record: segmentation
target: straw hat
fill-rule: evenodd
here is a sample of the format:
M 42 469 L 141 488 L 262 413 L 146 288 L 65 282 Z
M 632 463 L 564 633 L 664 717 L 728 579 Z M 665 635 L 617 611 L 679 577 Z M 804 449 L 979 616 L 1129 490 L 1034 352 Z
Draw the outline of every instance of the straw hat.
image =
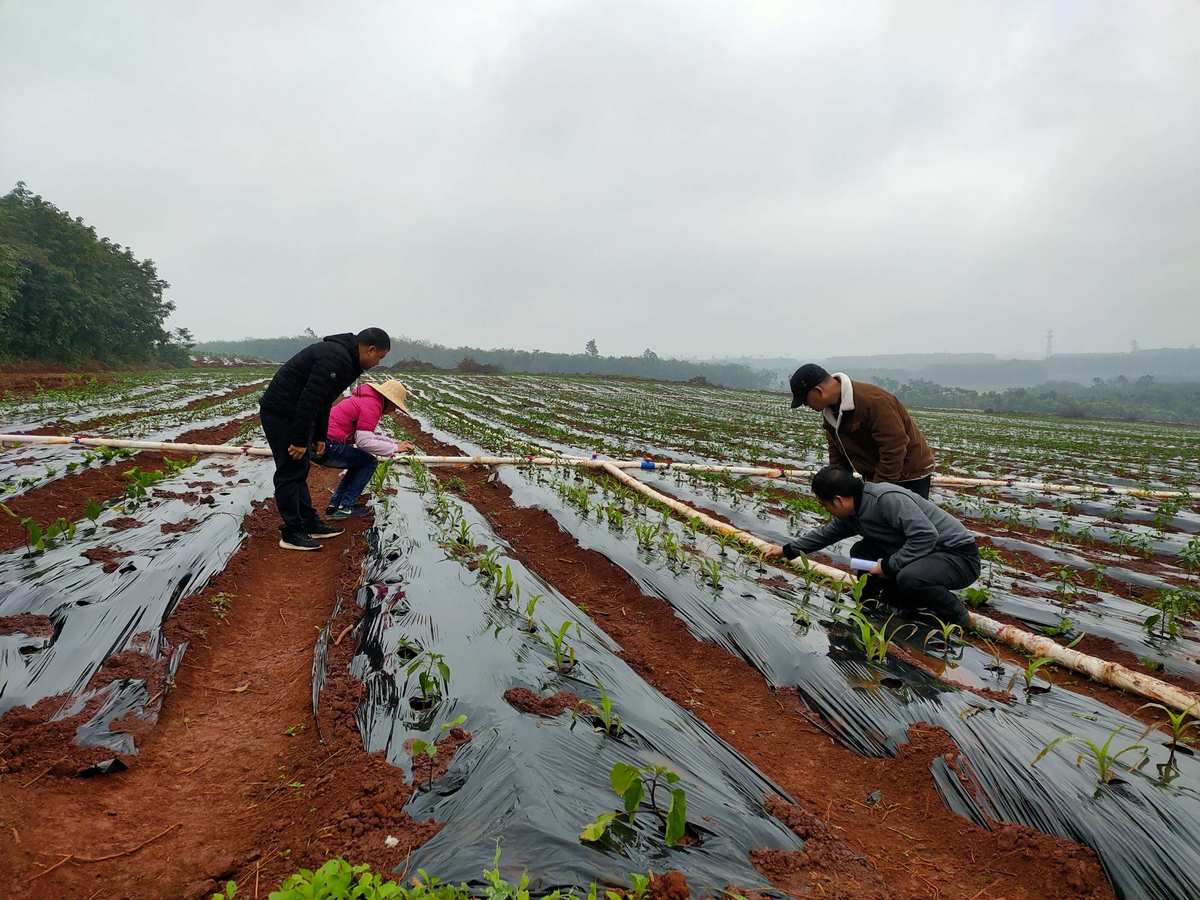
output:
M 378 384 L 372 384 L 371 387 L 401 410 L 408 414 L 406 403 L 407 390 L 399 380 L 390 379 Z

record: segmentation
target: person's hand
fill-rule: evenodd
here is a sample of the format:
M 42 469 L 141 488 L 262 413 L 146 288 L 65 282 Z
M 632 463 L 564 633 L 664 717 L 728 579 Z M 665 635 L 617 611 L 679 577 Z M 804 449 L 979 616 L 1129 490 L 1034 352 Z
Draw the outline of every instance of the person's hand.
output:
M 320 457 L 324 456 L 326 449 L 326 441 L 316 441 L 314 447 L 314 454 L 316 457 Z
M 297 460 L 303 459 L 307 452 L 307 448 L 295 445 L 289 445 L 287 453 L 292 459 Z
M 783 547 L 778 545 L 770 545 L 766 548 L 762 550 L 761 556 L 764 561 L 784 558 L 784 552 Z
M 413 442 L 405 441 L 398 444 L 395 453 L 397 454 L 412 452 L 415 448 Z
M 885 577 L 885 573 L 884 573 L 881 560 L 877 560 L 872 568 L 868 572 L 867 574 L 876 576 Z

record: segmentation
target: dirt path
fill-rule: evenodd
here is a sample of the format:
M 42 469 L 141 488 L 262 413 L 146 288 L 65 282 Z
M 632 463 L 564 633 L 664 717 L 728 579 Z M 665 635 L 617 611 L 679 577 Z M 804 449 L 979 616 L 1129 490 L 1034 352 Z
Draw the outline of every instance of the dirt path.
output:
M 90 468 L 57 479 L 4 502 L 13 515 L 0 515 L 0 551 L 14 549 L 25 544 L 25 533 L 20 521 L 29 516 L 43 525 L 61 517 L 73 522 L 82 519 L 88 501 L 94 499 L 100 502 L 119 496 L 127 485 L 124 473 L 135 466 L 148 471 L 162 465 L 163 453 L 144 451 L 121 463 Z M 208 443 L 223 443 L 239 432 L 247 423 L 257 420 L 257 415 L 251 415 L 217 426 L 185 432 L 177 438 L 177 442 Z
M 945 732 L 932 727 L 911 729 L 910 742 L 897 759 L 866 759 L 835 743 L 816 725 L 794 691 L 771 692 L 760 674 L 741 659 L 693 637 L 666 602 L 644 595 L 629 575 L 601 554 L 583 549 L 545 510 L 516 507 L 504 482 L 487 483 L 487 468 L 437 469 L 439 477 L 461 476 L 469 499 L 524 564 L 588 610 L 595 622 L 621 644 L 623 658 L 648 682 L 699 717 L 801 803 L 794 813 L 800 833 L 820 839 L 800 854 L 758 854 L 755 861 L 780 886 L 792 892 L 832 897 L 888 897 L 1041 898 L 1049 884 L 1061 896 L 1102 898 L 1114 896 L 1092 850 L 1021 826 L 998 823 L 988 832 L 950 813 L 938 796 L 928 768 L 938 754 L 953 759 L 957 751 Z M 458 456 L 458 448 L 438 442 L 408 419 L 406 430 L 426 452 Z M 878 789 L 882 801 L 868 806 L 866 798 Z
M 343 854 L 386 868 L 401 864 L 406 853 L 437 831 L 437 825 L 412 823 L 401 811 L 409 792 L 399 771 L 364 753 L 352 718 L 359 691 L 345 669 L 354 644 L 352 636 L 331 650 L 330 677 L 324 694 L 321 742 L 311 716 L 311 670 L 315 637 L 341 594 L 349 608 L 337 627 L 358 617 L 353 599 L 367 518 L 349 519 L 348 534 L 328 541 L 320 553 L 296 554 L 278 549 L 274 506 L 266 503 L 244 520 L 248 538 L 222 575 L 201 595 L 184 603 L 166 627 L 173 638 L 191 642 L 157 725 L 139 738 L 140 752 L 126 772 L 93 778 L 0 776 L 0 882 L 8 895 L 38 897 L 205 897 L 227 878 L 238 878 L 243 897 L 265 896 L 288 872 Z M 314 468 L 311 480 L 314 497 L 321 498 L 337 478 L 336 472 Z M 222 592 L 230 600 L 224 619 L 218 617 L 211 599 Z M 384 846 L 388 835 L 398 837 L 397 847 Z

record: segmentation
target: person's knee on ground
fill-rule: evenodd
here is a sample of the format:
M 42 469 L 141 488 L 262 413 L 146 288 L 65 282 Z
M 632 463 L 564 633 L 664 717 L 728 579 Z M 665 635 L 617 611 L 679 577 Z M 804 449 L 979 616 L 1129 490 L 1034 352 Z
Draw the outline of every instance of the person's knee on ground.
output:
M 918 611 L 927 611 L 944 622 L 959 625 L 965 629 L 969 621 L 966 607 L 961 598 L 941 584 L 932 582 L 922 574 L 919 567 L 909 566 L 896 573 L 893 605 Z

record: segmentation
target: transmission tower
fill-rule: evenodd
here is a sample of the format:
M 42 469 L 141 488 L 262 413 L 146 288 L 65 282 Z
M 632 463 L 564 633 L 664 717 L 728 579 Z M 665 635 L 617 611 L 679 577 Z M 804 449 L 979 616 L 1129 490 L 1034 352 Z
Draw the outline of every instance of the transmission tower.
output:
M 1046 335 L 1045 357 L 1048 359 L 1052 356 L 1053 350 L 1053 330 L 1047 330 Z

